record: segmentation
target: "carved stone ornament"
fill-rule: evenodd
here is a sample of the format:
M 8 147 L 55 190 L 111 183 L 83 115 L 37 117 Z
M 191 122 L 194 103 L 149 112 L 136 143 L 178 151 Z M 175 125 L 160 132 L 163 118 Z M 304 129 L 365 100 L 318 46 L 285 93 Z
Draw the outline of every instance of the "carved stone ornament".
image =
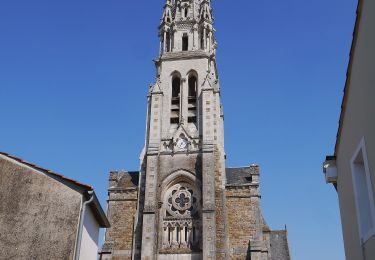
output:
M 167 216 L 170 215 L 171 217 L 192 218 L 197 212 L 199 208 L 199 197 L 198 193 L 194 191 L 193 187 L 187 183 L 178 183 L 169 189 L 167 193 L 167 201 L 165 202 L 166 206 Z

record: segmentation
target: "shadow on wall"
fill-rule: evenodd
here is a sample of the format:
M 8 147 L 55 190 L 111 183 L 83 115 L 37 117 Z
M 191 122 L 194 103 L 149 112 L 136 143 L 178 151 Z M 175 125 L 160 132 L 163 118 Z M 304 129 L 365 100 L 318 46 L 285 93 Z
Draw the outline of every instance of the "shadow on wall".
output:
M 251 251 L 250 242 L 249 240 L 248 246 L 246 258 L 246 260 L 251 260 Z

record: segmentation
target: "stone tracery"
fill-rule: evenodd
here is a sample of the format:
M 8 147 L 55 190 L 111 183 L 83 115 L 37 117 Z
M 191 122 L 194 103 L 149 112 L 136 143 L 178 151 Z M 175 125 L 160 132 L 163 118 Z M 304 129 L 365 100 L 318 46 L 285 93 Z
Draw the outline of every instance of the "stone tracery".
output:
M 199 248 L 200 240 L 200 235 L 201 225 L 199 220 L 200 210 L 200 194 L 194 186 L 186 182 L 180 182 L 170 187 L 165 193 L 162 213 L 163 222 L 162 226 L 163 232 L 163 240 L 162 249 L 175 250 L 184 249 L 195 250 Z

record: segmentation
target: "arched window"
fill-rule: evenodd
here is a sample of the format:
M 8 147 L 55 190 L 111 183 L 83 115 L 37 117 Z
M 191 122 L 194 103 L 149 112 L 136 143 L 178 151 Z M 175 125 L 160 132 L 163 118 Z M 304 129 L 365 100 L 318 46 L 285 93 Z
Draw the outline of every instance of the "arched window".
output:
M 185 18 L 189 17 L 188 16 L 188 11 L 189 11 L 188 7 L 186 8 L 185 9 Z
M 181 81 L 179 77 L 177 76 L 175 76 L 172 81 L 172 89 L 171 108 L 171 114 L 170 123 L 173 124 L 177 124 L 179 123 L 180 111 L 180 102 L 181 96 L 180 98 Z
M 195 75 L 190 75 L 188 81 L 188 88 L 189 86 L 188 93 L 188 123 L 196 123 L 197 115 L 197 79 Z
M 190 76 L 189 79 L 189 98 L 192 97 L 196 98 L 197 86 L 197 80 L 195 76 Z
M 180 94 L 180 78 L 178 77 L 174 77 L 173 81 L 172 82 L 172 99 L 174 98 L 178 98 L 179 100 Z
M 188 44 L 189 46 L 188 40 L 189 42 L 188 35 L 185 33 L 184 32 L 182 39 L 182 51 L 188 51 Z

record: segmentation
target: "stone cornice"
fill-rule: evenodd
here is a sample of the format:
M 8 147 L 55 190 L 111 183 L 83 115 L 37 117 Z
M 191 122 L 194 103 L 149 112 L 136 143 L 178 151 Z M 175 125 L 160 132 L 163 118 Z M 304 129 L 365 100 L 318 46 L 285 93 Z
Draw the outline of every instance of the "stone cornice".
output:
M 109 188 L 108 191 L 111 192 L 123 193 L 124 192 L 137 191 L 138 189 L 138 187 L 131 187 L 127 188 L 117 187 L 112 187 L 114 188 Z
M 188 59 L 207 58 L 207 59 L 210 58 L 210 54 L 208 52 L 201 50 L 194 50 L 192 51 L 187 51 L 171 52 L 167 52 L 163 54 L 160 58 L 160 61 L 175 60 Z
M 259 183 L 249 183 L 247 184 L 227 184 L 226 187 L 228 188 L 243 189 L 247 187 L 252 187 L 256 186 L 255 187 L 259 186 Z

